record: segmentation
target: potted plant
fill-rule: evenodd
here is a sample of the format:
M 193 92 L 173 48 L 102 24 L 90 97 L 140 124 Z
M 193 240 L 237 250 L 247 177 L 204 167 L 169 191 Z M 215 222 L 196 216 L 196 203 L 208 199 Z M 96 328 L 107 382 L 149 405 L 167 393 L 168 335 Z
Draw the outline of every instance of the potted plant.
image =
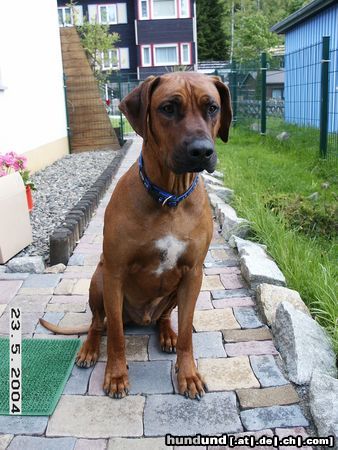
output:
M 26 169 L 27 165 L 27 158 L 22 155 L 18 155 L 14 152 L 9 152 L 4 155 L 0 155 L 0 177 L 7 175 L 14 172 L 19 172 L 25 185 L 27 202 L 29 213 L 33 208 L 33 203 L 32 192 L 35 188 L 34 184 L 30 178 L 30 171 Z
M 4 155 L 0 155 L 0 209 L 1 213 L 0 228 L 0 264 L 4 264 L 12 257 L 32 242 L 32 232 L 27 204 L 26 188 L 24 182 L 22 174 L 25 170 L 26 166 L 26 158 L 15 154 L 13 151 Z

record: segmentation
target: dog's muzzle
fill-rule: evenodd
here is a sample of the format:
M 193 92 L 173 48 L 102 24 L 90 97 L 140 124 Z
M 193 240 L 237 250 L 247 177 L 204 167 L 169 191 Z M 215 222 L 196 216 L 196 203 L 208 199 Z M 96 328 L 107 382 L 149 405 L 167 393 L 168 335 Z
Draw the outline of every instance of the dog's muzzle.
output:
M 217 163 L 217 156 L 215 151 L 213 142 L 208 139 L 204 138 L 195 139 L 186 144 L 186 148 L 184 154 L 183 152 L 177 153 L 177 158 L 174 158 L 175 171 L 176 173 L 193 172 L 199 172 L 206 170 L 210 173 L 214 171 Z

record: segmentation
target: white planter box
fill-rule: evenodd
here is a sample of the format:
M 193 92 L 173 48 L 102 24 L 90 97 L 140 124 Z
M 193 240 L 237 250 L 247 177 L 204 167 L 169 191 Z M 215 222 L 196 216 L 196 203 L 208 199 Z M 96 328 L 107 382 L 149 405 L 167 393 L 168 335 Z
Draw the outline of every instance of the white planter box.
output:
M 0 178 L 0 265 L 6 262 L 11 258 L 32 242 L 32 232 L 29 215 L 26 196 L 25 187 L 20 174 L 17 172 Z

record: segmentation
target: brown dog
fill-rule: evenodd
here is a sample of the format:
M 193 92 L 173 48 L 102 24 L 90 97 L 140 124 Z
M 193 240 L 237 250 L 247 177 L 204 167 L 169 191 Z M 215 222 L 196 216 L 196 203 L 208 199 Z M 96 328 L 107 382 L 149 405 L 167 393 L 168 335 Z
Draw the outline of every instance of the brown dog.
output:
M 150 77 L 134 90 L 121 102 L 120 107 L 136 132 L 143 137 L 142 160 L 140 167 L 136 162 L 119 181 L 105 212 L 103 254 L 91 281 L 89 302 L 93 315 L 87 338 L 77 356 L 77 366 L 88 367 L 95 364 L 99 356 L 100 341 L 106 316 L 107 334 L 107 361 L 103 389 L 111 397 L 120 398 L 128 394 L 128 372 L 126 360 L 123 324 L 129 322 L 144 325 L 157 322 L 161 349 L 168 352 L 177 351 L 176 369 L 180 394 L 199 399 L 204 393 L 204 383 L 195 366 L 192 345 L 192 326 L 195 303 L 201 287 L 203 264 L 213 232 L 211 212 L 202 180 L 198 178 L 198 172 L 205 170 L 211 172 L 215 169 L 217 158 L 214 148 L 214 142 L 218 134 L 226 143 L 232 115 L 228 88 L 216 77 L 209 77 L 195 73 L 170 73 L 159 77 Z M 178 338 L 171 327 L 170 316 L 172 311 L 178 304 Z M 42 321 L 43 325 L 55 332 L 77 333 L 89 329 L 62 329 Z M 183 200 L 175 198 L 187 192 Z

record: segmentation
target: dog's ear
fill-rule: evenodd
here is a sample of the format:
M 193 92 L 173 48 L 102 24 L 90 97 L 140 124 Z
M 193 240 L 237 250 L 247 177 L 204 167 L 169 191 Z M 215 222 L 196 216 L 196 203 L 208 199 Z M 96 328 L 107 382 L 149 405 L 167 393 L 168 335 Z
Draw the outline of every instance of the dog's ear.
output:
M 119 107 L 120 111 L 124 114 L 134 130 L 142 137 L 146 139 L 147 129 L 147 121 L 151 96 L 155 88 L 159 84 L 160 77 L 150 76 L 136 88 L 132 91 L 120 102 Z
M 224 142 L 228 141 L 229 130 L 231 123 L 232 119 L 232 115 L 231 98 L 229 89 L 222 81 L 218 76 L 214 76 L 210 78 L 212 78 L 215 85 L 218 90 L 221 100 L 221 122 L 219 130 L 218 135 Z

